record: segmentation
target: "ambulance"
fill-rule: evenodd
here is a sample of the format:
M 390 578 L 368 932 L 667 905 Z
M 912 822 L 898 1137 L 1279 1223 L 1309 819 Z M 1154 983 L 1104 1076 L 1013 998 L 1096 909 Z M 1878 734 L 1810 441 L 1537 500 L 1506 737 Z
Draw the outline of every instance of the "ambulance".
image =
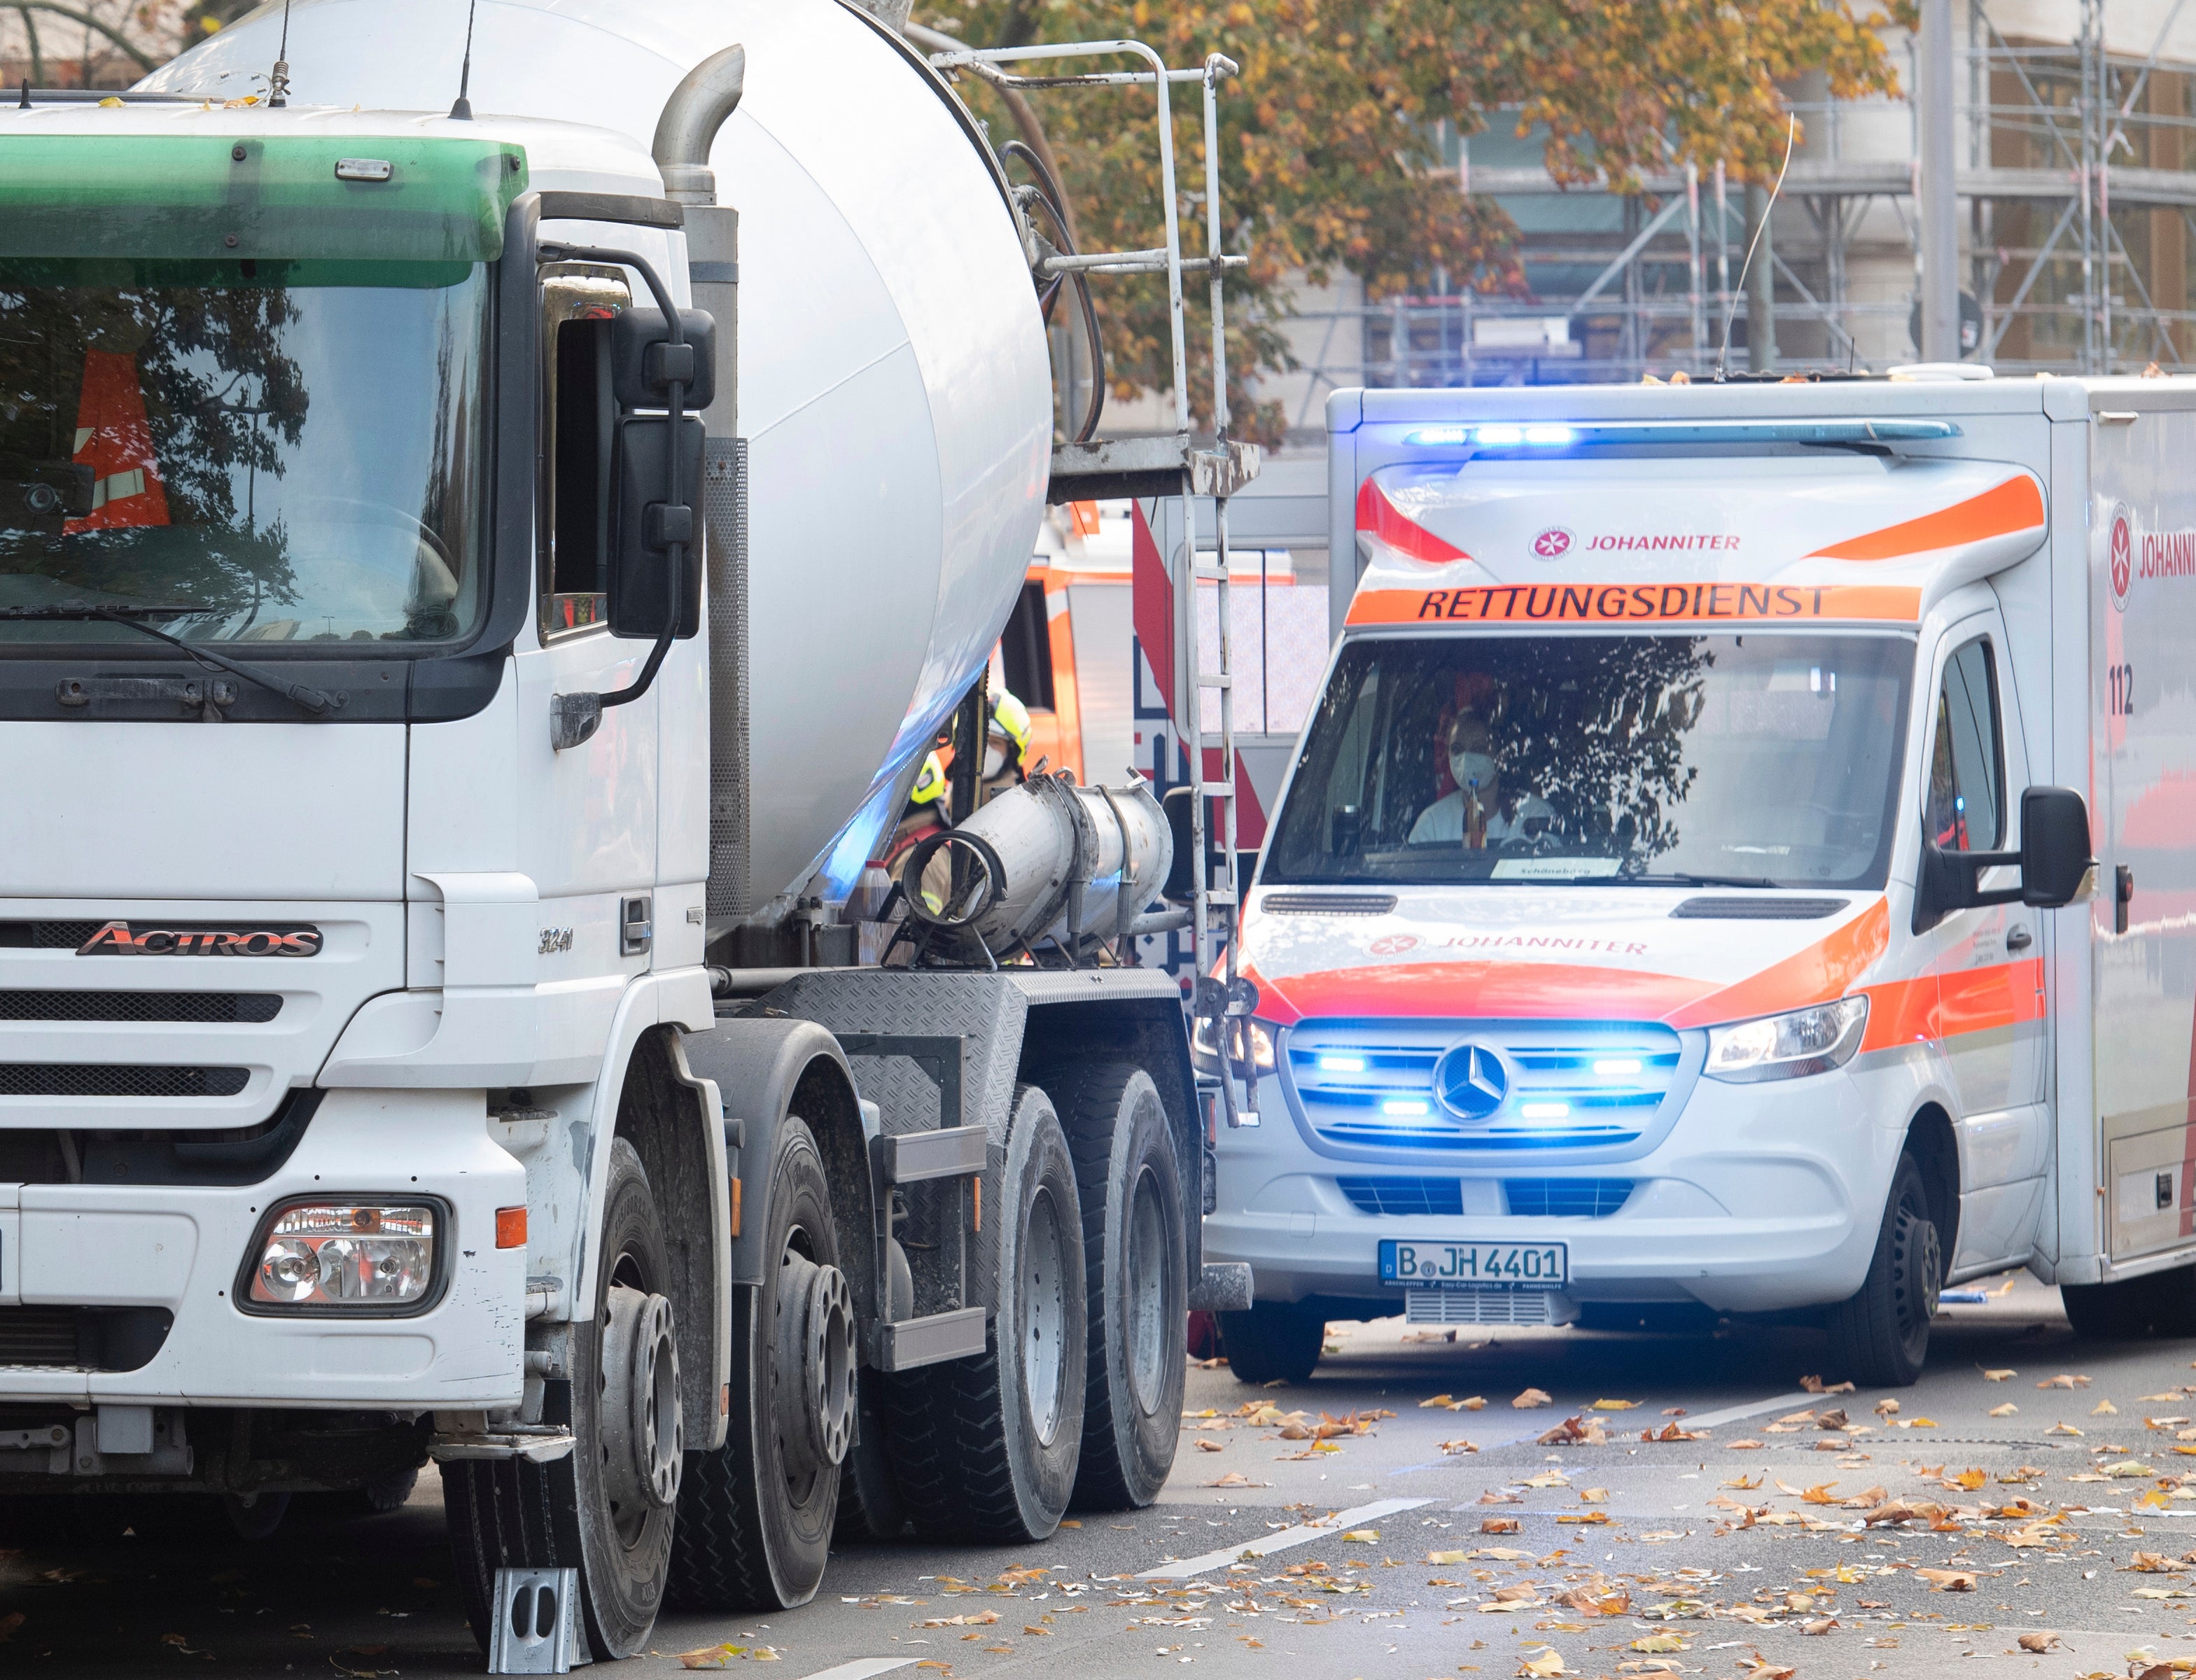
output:
M 1219 1128 L 1207 1257 L 1252 1265 L 1257 1304 L 1222 1325 L 1232 1365 L 1245 1381 L 1308 1375 L 1328 1320 L 1397 1314 L 1425 1325 L 1617 1325 L 1724 1315 L 1812 1319 L 1830 1333 L 1826 1377 L 1904 1385 L 1922 1371 L 1942 1288 L 2017 1267 L 2061 1288 L 2075 1328 L 2090 1335 L 2196 1332 L 2196 379 L 1996 379 L 1949 367 L 1893 377 L 1604 388 L 1341 391 L 1327 405 L 1336 558 L 1347 612 L 1246 902 L 1234 1013 L 1198 1027 L 1206 1071 L 1234 1078 L 1241 1124 Z

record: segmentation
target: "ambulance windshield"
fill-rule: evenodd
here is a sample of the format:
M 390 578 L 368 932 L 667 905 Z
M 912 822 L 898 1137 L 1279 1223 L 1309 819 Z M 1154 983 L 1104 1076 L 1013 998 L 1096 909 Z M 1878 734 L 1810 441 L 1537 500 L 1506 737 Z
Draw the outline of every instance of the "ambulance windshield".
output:
M 397 652 L 463 636 L 476 619 L 483 560 L 487 270 L 479 263 L 129 263 L 0 262 L 0 643 L 124 643 L 157 655 L 159 644 L 106 620 L 9 616 L 7 611 L 114 610 L 183 640 L 246 644 L 368 643 Z
M 1263 871 L 1266 883 L 1626 882 L 1881 888 L 1887 873 L 1914 640 L 1897 634 L 1766 633 L 1739 635 L 1580 635 L 1357 640 L 1345 649 L 1312 725 Z

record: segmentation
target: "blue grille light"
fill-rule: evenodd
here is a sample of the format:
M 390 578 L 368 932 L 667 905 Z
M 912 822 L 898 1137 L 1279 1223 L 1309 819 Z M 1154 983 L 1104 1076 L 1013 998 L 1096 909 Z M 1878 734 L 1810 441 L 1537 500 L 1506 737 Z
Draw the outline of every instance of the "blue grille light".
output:
M 1570 1112 L 1570 1105 L 1566 1102 L 1526 1102 L 1521 1106 L 1520 1112 L 1526 1119 L 1558 1119 L 1567 1117 Z
M 1524 440 L 1529 445 L 1560 447 L 1572 443 L 1576 436 L 1574 428 L 1566 424 L 1540 424 L 1529 426 L 1525 429 Z
M 1525 441 L 1525 429 L 1518 424 L 1485 424 L 1477 428 L 1477 441 L 1482 447 L 1507 447 L 1518 446 Z
M 1471 428 L 1463 426 L 1438 426 L 1416 430 L 1407 435 L 1406 442 L 1411 444 L 1424 446 L 1455 446 L 1468 443 L 1471 436 Z
M 1355 1074 L 1364 1073 L 1367 1066 L 1364 1056 L 1327 1054 L 1318 1057 L 1317 1066 L 1322 1072 Z
M 1410 1099 L 1391 1099 L 1384 1101 L 1381 1106 L 1383 1113 L 1392 1117 L 1425 1117 L 1430 1113 L 1430 1105 L 1427 1100 Z
M 1643 1065 L 1639 1060 L 1633 1059 L 1606 1059 L 1595 1060 L 1592 1070 L 1596 1074 L 1606 1077 L 1635 1076 L 1641 1072 Z

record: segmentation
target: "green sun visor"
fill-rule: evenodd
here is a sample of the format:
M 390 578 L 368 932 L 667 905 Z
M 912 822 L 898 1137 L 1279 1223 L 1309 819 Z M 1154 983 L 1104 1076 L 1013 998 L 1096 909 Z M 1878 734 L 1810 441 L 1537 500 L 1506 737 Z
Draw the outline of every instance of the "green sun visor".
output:
M 512 143 L 425 136 L 36 135 L 0 137 L 0 259 L 114 260 L 152 266 L 211 263 L 466 264 L 494 260 L 501 254 L 506 211 L 529 182 L 524 148 Z

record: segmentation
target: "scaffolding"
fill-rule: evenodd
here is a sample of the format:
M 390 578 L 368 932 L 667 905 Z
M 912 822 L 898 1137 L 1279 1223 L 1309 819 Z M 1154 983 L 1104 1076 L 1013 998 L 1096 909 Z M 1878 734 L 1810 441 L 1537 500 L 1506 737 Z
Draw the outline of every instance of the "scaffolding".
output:
M 2102 0 L 2081 0 L 2072 40 L 2041 42 L 2002 32 L 1985 0 L 1970 0 L 1957 78 L 1963 353 L 2007 372 L 2109 372 L 2182 367 L 2196 358 L 2196 311 L 2190 283 L 2196 224 L 2196 66 L 2162 56 L 2187 0 L 2174 0 L 2147 54 L 2108 50 Z M 1558 184 L 1542 166 L 1474 166 L 1467 145 L 1450 141 L 1458 189 L 1500 199 L 1523 221 L 1557 195 L 1615 206 L 1609 232 L 1528 233 L 1519 250 L 1528 285 L 1524 296 L 1495 296 L 1437 281 L 1433 292 L 1361 306 L 1302 311 L 1297 330 L 1309 383 L 1289 418 L 1313 427 L 1326 390 L 1349 385 L 1457 385 L 1634 380 L 1649 372 L 1712 378 L 1731 334 L 1730 367 L 1744 369 L 1750 324 L 1739 268 L 1748 229 L 1742 189 L 1722 168 L 1650 175 L 1627 193 Z M 1794 99 L 1806 137 L 1786 177 L 1764 254 L 1773 273 L 1775 367 L 1788 372 L 1843 371 L 1915 360 L 1917 136 L 1907 100 Z

